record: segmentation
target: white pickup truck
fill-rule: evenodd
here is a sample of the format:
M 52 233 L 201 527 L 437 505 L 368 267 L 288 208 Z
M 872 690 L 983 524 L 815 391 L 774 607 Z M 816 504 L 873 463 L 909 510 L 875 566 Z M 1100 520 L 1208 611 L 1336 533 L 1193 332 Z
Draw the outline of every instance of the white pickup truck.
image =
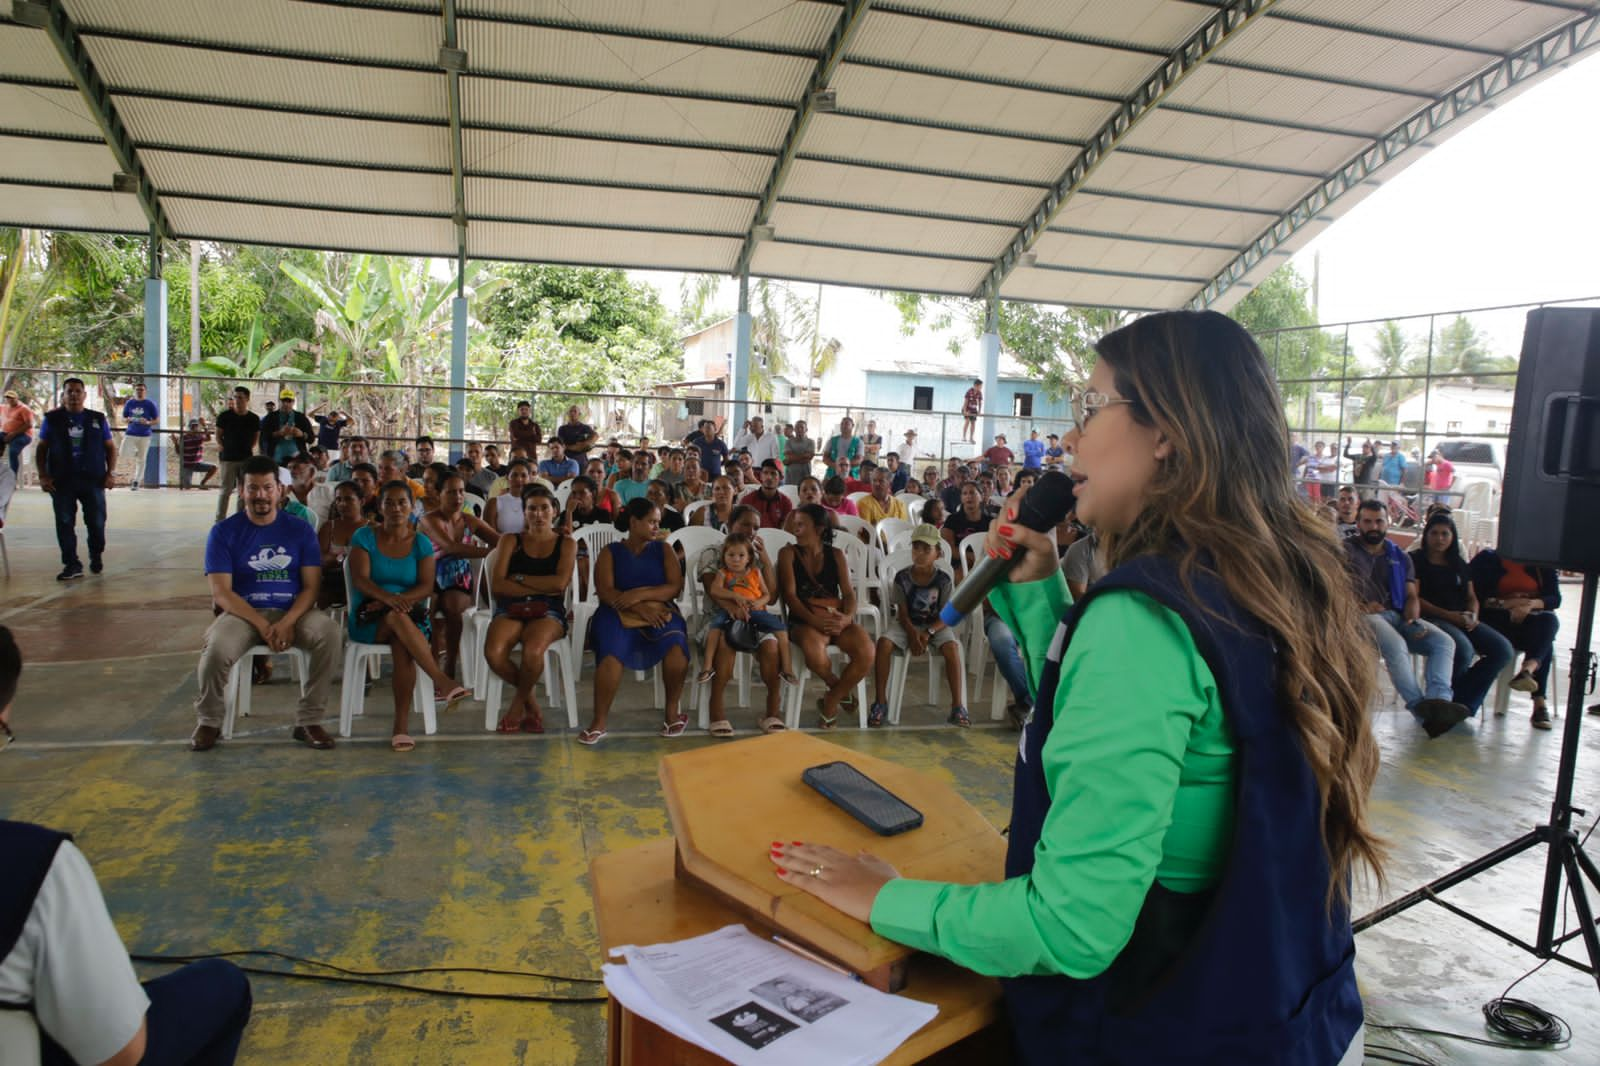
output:
M 1436 441 L 1435 446 L 1443 457 L 1451 463 L 1454 469 L 1453 491 L 1464 492 L 1474 483 L 1486 483 L 1490 486 L 1491 506 L 1486 513 L 1497 516 L 1499 510 L 1504 467 L 1504 442 L 1453 438 Z

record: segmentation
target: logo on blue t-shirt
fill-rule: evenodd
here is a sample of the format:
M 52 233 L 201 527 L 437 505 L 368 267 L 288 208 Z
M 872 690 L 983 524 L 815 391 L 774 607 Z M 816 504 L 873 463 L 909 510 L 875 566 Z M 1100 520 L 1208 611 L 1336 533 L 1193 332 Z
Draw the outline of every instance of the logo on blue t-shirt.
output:
M 264 547 L 259 549 L 254 555 L 247 560 L 247 565 L 252 569 L 260 573 L 268 571 L 287 571 L 293 561 L 293 557 L 286 548 L 280 546 Z

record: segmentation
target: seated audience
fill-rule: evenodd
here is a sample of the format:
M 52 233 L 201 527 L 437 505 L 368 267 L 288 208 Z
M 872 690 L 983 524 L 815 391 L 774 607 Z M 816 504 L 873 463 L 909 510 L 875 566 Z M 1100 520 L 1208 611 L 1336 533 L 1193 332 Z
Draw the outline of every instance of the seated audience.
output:
M 938 529 L 942 529 L 947 517 L 944 512 L 942 502 L 937 499 L 925 500 L 921 513 L 920 522 L 931 525 Z
M 322 579 L 317 602 L 319 608 L 344 607 L 348 602 L 348 594 L 343 573 L 343 563 L 349 551 L 350 543 L 356 531 L 368 524 L 362 513 L 359 487 L 352 481 L 344 481 L 336 484 L 331 513 L 318 527 L 318 540 L 322 563 Z
M 378 517 L 378 495 L 379 481 L 377 467 L 370 463 L 363 462 L 355 465 L 352 469 L 350 480 L 356 487 L 360 496 L 363 516 L 370 521 L 376 521 Z
M 435 457 L 435 445 L 431 435 L 424 434 L 417 437 L 414 442 L 414 453 L 416 460 L 407 467 L 407 476 L 413 480 L 422 481 L 427 467 L 433 464 Z
M 783 528 L 785 519 L 793 508 L 792 502 L 779 489 L 782 478 L 782 469 L 776 460 L 767 460 L 762 463 L 760 471 L 761 488 L 745 496 L 740 502 L 757 510 L 760 515 L 763 528 Z
M 830 463 L 831 472 L 830 481 L 836 476 L 841 482 L 843 495 L 858 492 L 871 492 L 871 486 L 869 482 L 855 476 L 853 464 L 847 456 L 840 456 Z
M 710 484 L 705 480 L 703 468 L 696 463 L 686 463 L 682 482 L 677 486 L 679 502 L 685 507 L 690 503 L 710 498 Z
M 557 522 L 557 528 L 565 536 L 585 526 L 598 524 L 609 525 L 613 522 L 612 514 L 596 505 L 596 482 L 585 474 L 572 479 L 565 510 Z
M 408 468 L 404 454 L 398 450 L 390 449 L 381 453 L 377 465 L 379 484 L 386 485 L 390 482 L 398 480 L 405 482 L 411 494 L 413 514 L 420 513 L 421 502 L 425 495 L 425 487 L 421 482 L 409 477 L 406 472 Z
M 1410 554 L 1419 585 L 1419 600 L 1423 617 L 1451 638 L 1456 647 L 1452 680 L 1453 697 L 1475 715 L 1502 669 L 1514 658 L 1513 646 L 1503 635 L 1479 619 L 1479 606 L 1467 562 L 1461 552 L 1457 528 L 1448 514 L 1434 516 L 1427 521 L 1420 544 Z M 1347 492 L 1354 499 L 1354 490 L 1347 486 L 1339 491 L 1341 508 Z
M 609 516 L 615 516 L 621 509 L 622 504 L 617 495 L 606 487 L 609 477 L 603 459 L 596 458 L 588 461 L 585 467 L 585 474 L 594 484 L 595 507 Z
M 665 535 L 684 528 L 685 522 L 681 512 L 671 506 L 673 491 L 667 482 L 661 479 L 651 479 L 646 496 L 657 507 L 660 513 L 659 529 Z
M 975 483 L 968 482 L 961 486 L 958 508 L 950 513 L 943 523 L 941 535 L 951 549 L 953 564 L 956 569 L 958 577 L 963 576 L 965 563 L 960 550 L 961 541 L 972 535 L 987 532 L 993 517 L 985 506 Z M 925 505 L 923 515 L 927 518 L 927 507 L 933 504 L 944 505 L 936 498 Z
M 278 477 L 280 490 L 278 504 L 281 510 L 305 522 L 315 530 L 318 521 L 312 510 L 299 500 L 294 493 L 295 468 L 291 466 L 279 466 Z M 309 461 L 303 454 L 292 457 L 291 462 L 298 464 L 302 474 L 309 469 Z
M 1360 501 L 1354 488 L 1347 485 L 1339 488 L 1335 502 L 1335 533 L 1342 539 L 1357 534 L 1358 530 L 1356 526 L 1357 510 Z
M 1547 705 L 1547 685 L 1559 621 L 1555 612 L 1562 602 L 1556 573 L 1552 568 L 1518 563 L 1500 556 L 1494 549 L 1483 549 L 1470 562 L 1472 582 L 1482 609 L 1481 620 L 1507 638 L 1515 649 L 1524 652 L 1522 667 L 1510 683 L 1512 689 L 1533 694 L 1532 724 L 1534 728 L 1550 730 L 1551 721 Z
M 1358 512 L 1359 535 L 1344 541 L 1354 589 L 1394 687 L 1406 706 L 1432 739 L 1444 733 L 1469 716 L 1468 708 L 1453 700 L 1451 684 L 1455 645 L 1439 628 L 1421 620 L 1416 574 L 1410 557 L 1387 539 L 1387 516 L 1383 504 L 1364 500 Z M 1425 691 L 1419 688 L 1409 658 L 1413 650 L 1426 657 Z
M 717 570 L 705 584 L 710 607 L 705 639 L 704 660 L 707 665 L 698 678 L 700 683 L 710 682 L 716 675 L 715 662 L 724 643 L 736 644 L 726 636 L 736 621 L 749 627 L 748 639 L 757 644 L 769 640 L 777 642 L 781 678 L 789 684 L 798 683 L 791 666 L 787 627 L 780 615 L 765 608 L 777 601 L 777 589 L 755 545 L 759 538 L 740 533 L 727 535 L 721 545 Z M 769 722 L 762 722 L 764 732 L 776 731 Z M 749 646 L 734 650 L 755 650 Z
M 340 451 L 340 459 L 329 468 L 327 478 L 329 482 L 336 483 L 352 479 L 354 470 L 357 465 L 370 462 L 370 444 L 363 436 L 351 436 L 344 439 Z
M 487 503 L 484 518 L 499 534 L 513 534 L 522 532 L 525 510 L 522 505 L 523 493 L 530 481 L 530 465 L 524 460 L 513 460 L 508 467 L 505 481 L 508 487 L 506 491 L 490 498 Z
M 709 682 L 709 730 L 713 736 L 724 738 L 733 736 L 733 728 L 726 718 L 725 699 L 726 687 L 733 674 L 736 649 L 723 639 L 714 650 L 708 650 L 703 659 L 715 675 Z M 752 653 L 766 692 L 765 713 L 759 724 L 765 733 L 782 730 L 779 645 L 776 640 L 762 639 Z M 750 568 L 759 570 L 764 588 L 779 589 L 776 571 L 764 540 L 759 536 L 760 518 L 755 509 L 742 505 L 736 507 L 729 522 L 728 536 L 745 538 L 754 554 Z M 709 599 L 712 587 L 719 581 L 722 570 L 721 545 L 714 545 L 704 550 L 693 568 Z
M 646 498 L 634 498 L 623 508 L 627 522 L 626 539 L 610 542 L 594 563 L 596 595 L 600 602 L 590 629 L 595 654 L 594 709 L 591 725 L 579 733 L 579 743 L 593 746 L 605 737 L 608 714 L 624 670 L 646 670 L 662 666 L 666 700 L 661 736 L 681 737 L 688 720 L 680 711 L 680 700 L 689 662 L 686 626 L 674 603 L 683 586 L 683 572 L 676 554 L 657 538 L 660 511 Z
M 502 474 L 504 467 L 500 466 L 497 445 L 491 444 L 482 449 L 483 455 L 482 464 L 468 483 L 471 490 L 476 494 L 486 499 L 491 495 L 494 484 Z M 475 443 L 469 446 L 468 458 L 474 458 L 473 450 L 481 447 Z
M 474 605 L 478 560 L 488 555 L 499 541 L 499 533 L 480 518 L 464 512 L 465 482 L 456 472 L 440 474 L 439 506 L 424 515 L 418 526 L 432 544 L 435 561 L 435 594 L 432 605 L 433 618 L 445 622 L 433 635 L 433 654 L 445 676 L 453 676 L 458 669 L 464 613 Z
M 578 543 L 555 530 L 555 499 L 543 486 L 529 486 L 524 499 L 525 518 L 523 532 L 502 538 L 489 579 L 495 605 L 485 644 L 485 658 L 492 670 L 515 689 L 507 713 L 497 724 L 498 733 L 544 733 L 542 711 L 537 700 L 537 685 L 543 675 L 546 651 L 568 633 L 566 594 L 572 579 Z M 520 644 L 523 650 L 520 665 L 511 662 L 511 652 Z
M 806 659 L 809 669 L 828 687 L 818 706 L 820 726 L 825 729 L 834 729 L 841 705 L 854 706 L 853 688 L 874 668 L 874 645 L 867 631 L 855 621 L 856 597 L 843 551 L 832 546 L 833 530 L 824 508 L 806 504 L 797 509 L 789 527 L 797 542 L 782 549 L 778 562 L 778 578 L 789 613 L 791 637 Z M 836 676 L 825 650 L 831 645 L 839 648 L 848 659 L 844 671 Z
M 886 517 L 909 521 L 905 503 L 892 494 L 890 473 L 882 468 L 876 468 L 870 474 L 871 493 L 857 502 L 858 513 L 861 518 L 874 525 Z M 869 463 L 864 461 L 862 465 L 866 467 Z
M 1081 599 L 1092 585 L 1107 573 L 1106 559 L 1100 549 L 1098 535 L 1092 528 L 1088 533 L 1075 539 L 1067 548 L 1062 558 L 1062 571 L 1073 599 Z
M 612 478 L 608 486 L 617 496 L 621 503 L 625 505 L 633 500 L 646 497 L 649 485 L 649 471 L 653 462 L 651 453 L 641 448 L 631 453 L 619 452 L 619 461 L 623 466 Z
M 846 496 L 845 481 L 837 475 L 831 475 L 822 484 L 822 497 L 821 506 L 827 511 L 837 515 L 860 516 L 856 503 Z
M 547 444 L 549 458 L 540 462 L 538 468 L 540 475 L 547 479 L 553 486 L 558 485 L 563 481 L 579 475 L 580 469 L 578 461 L 567 456 L 564 443 L 558 438 L 552 437 Z
M 295 646 L 309 653 L 309 675 L 297 709 L 293 739 L 316 749 L 332 749 L 334 742 L 321 725 L 339 648 L 336 626 L 328 616 L 315 609 L 323 571 L 316 532 L 311 525 L 278 509 L 282 494 L 277 463 L 267 456 L 252 456 L 243 465 L 244 510 L 215 524 L 208 534 L 204 563 L 216 617 L 207 631 L 197 670 L 196 726 L 189 745 L 194 752 L 210 751 L 220 738 L 230 668 L 252 647 L 263 644 L 276 654 Z
M 936 565 L 940 557 L 940 534 L 932 525 L 920 524 L 911 532 L 912 562 L 893 576 L 892 613 L 876 646 L 875 697 L 868 716 L 869 727 L 881 727 L 888 717 L 887 693 L 894 651 L 914 658 L 935 650 L 944 660 L 952 704 L 948 723 L 964 727 L 972 724 L 965 705 L 963 672 L 957 635 L 938 616 L 954 591 L 951 577 Z
M 729 525 L 736 507 L 735 494 L 736 490 L 733 480 L 728 476 L 720 476 L 713 481 L 711 491 L 711 506 L 700 508 L 695 514 L 693 524 L 706 526 L 724 533 L 729 532 Z
M 395 479 L 384 484 L 380 497 L 381 525 L 361 528 L 352 537 L 350 556 L 350 606 L 346 622 L 351 641 L 388 644 L 392 651 L 394 712 L 391 748 L 399 753 L 413 750 L 416 744 L 407 731 L 417 670 L 421 669 L 444 695 L 446 714 L 471 693 L 469 689 L 454 684 L 432 659 L 430 613 L 425 603 L 435 590 L 434 548 L 429 538 L 412 524 L 412 496 L 405 481 Z
M 0 1023 L 0 1061 L 61 1066 L 83 1063 L 110 1066 L 230 1065 L 233 1061 L 253 1004 L 248 979 L 234 964 L 206 958 L 141 984 L 110 915 L 93 871 L 69 834 L 28 823 L 0 820 L 0 1010 L 15 1018 L 32 1018 L 24 1030 Z M 11 738 L 11 711 L 24 661 L 9 629 L 0 625 L 0 732 Z

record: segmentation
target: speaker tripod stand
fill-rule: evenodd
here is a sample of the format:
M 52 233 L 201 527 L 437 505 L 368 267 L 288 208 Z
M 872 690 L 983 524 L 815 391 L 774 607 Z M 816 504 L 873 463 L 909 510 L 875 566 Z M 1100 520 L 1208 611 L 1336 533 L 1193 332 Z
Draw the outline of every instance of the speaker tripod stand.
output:
M 1432 902 L 1541 959 L 1558 961 L 1591 975 L 1600 989 L 1600 935 L 1588 888 L 1600 894 L 1600 870 L 1583 849 L 1578 833 L 1572 826 L 1573 816 L 1584 817 L 1586 812 L 1573 808 L 1571 803 L 1586 687 L 1590 673 L 1590 646 L 1599 574 L 1587 572 L 1584 577 L 1575 651 L 1570 676 L 1557 781 L 1549 819 L 1518 838 L 1397 899 L 1358 919 L 1353 926 L 1357 934 L 1422 902 Z M 1529 850 L 1543 845 L 1548 848 L 1536 938 L 1532 943 L 1440 897 L 1440 893 Z M 1580 927 L 1561 936 L 1555 932 L 1558 913 L 1563 912 L 1562 884 L 1570 891 Z M 1588 955 L 1588 964 L 1561 953 L 1562 944 L 1581 936 Z

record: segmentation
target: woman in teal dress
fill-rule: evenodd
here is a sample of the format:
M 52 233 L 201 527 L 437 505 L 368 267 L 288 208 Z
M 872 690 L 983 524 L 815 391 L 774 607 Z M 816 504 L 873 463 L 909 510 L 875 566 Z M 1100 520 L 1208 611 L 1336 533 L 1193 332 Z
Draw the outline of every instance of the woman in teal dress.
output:
M 625 669 L 646 670 L 661 665 L 665 690 L 663 736 L 681 737 L 688 720 L 678 709 L 689 663 L 686 625 L 674 602 L 683 589 L 682 564 L 659 536 L 659 509 L 648 498 L 638 497 L 625 504 L 621 519 L 626 525 L 626 539 L 608 544 L 595 562 L 595 590 L 601 605 L 590 623 L 596 662 L 593 721 L 579 736 L 580 743 L 591 746 L 605 737 L 607 717 Z
M 382 486 L 379 502 L 380 525 L 363 527 L 352 536 L 349 558 L 350 576 L 349 636 L 358 643 L 387 643 L 392 650 L 394 710 L 392 746 L 395 751 L 411 751 L 416 745 L 407 731 L 417 668 L 423 670 L 433 681 L 438 691 L 446 693 L 444 711 L 452 710 L 471 690 L 457 685 L 437 666 L 431 651 L 431 629 L 425 603 L 434 592 L 435 560 L 432 542 L 411 523 L 413 503 L 409 485 L 397 479 Z M 346 678 L 346 684 L 361 682 Z
M 1020 525 L 1013 496 L 986 534 L 989 556 L 1019 560 L 989 600 L 1017 637 L 1037 696 L 1019 751 L 1005 881 L 960 885 L 904 877 L 882 860 L 814 843 L 773 842 L 778 878 L 869 924 L 879 934 L 1003 981 L 1019 1063 L 1277 1063 L 1318 1066 L 1361 1061 L 1361 1016 L 1349 912 L 1350 877 L 1357 868 L 1377 869 L 1381 845 L 1368 823 L 1368 796 L 1379 762 L 1367 719 L 1378 657 L 1356 609 L 1340 545 L 1293 489 L 1287 428 L 1270 367 L 1243 328 L 1213 311 L 1149 315 L 1101 339 L 1087 388 L 1074 398 L 1073 467 L 1078 518 L 1098 531 L 1113 569 L 1073 607 L 1050 536 Z

